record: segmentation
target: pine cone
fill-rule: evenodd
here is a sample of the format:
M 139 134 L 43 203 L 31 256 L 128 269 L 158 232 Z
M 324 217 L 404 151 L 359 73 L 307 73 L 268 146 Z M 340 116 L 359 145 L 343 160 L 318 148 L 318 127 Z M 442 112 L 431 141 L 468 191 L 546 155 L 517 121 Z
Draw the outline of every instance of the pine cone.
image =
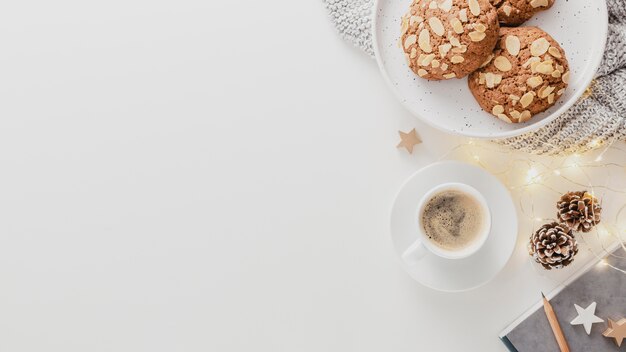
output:
M 546 269 L 559 269 L 568 265 L 573 261 L 574 257 L 578 252 L 577 242 L 573 235 L 572 230 L 555 222 L 541 226 L 531 237 L 529 245 L 529 253 L 537 263 L 539 263 Z
M 557 203 L 558 212 L 557 216 L 560 221 L 574 231 L 578 231 L 587 232 L 591 231 L 592 227 L 600 222 L 601 214 L 602 209 L 596 198 L 586 191 L 581 191 L 579 192 L 569 192 L 563 195 Z

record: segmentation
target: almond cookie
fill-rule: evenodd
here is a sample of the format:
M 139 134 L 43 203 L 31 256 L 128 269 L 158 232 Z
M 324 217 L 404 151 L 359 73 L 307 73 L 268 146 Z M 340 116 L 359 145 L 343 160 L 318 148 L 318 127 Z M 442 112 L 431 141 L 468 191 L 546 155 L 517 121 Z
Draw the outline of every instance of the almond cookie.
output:
M 490 0 L 491 4 L 497 8 L 499 22 L 505 25 L 512 26 L 519 25 L 528 20 L 538 12 L 548 9 L 553 5 L 555 0 Z
M 486 0 L 414 0 L 407 13 L 402 17 L 400 45 L 404 51 L 410 68 L 420 77 L 431 80 L 440 80 L 464 77 L 478 68 L 491 53 L 498 39 L 499 26 L 496 9 Z
M 570 74 L 567 60 L 564 51 L 552 37 L 542 30 L 536 27 L 525 27 L 509 28 L 501 27 L 500 32 L 500 38 L 490 60 L 481 68 L 469 76 L 468 83 L 470 90 L 482 108 L 508 123 L 526 122 L 534 115 L 544 111 L 555 104 L 567 87 Z

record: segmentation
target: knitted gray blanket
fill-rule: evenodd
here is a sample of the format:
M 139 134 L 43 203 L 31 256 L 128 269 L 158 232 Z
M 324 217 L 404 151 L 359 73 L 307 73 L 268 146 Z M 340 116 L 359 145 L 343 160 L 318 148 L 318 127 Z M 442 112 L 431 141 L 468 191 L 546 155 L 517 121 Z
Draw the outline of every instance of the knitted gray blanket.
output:
M 609 33 L 604 57 L 596 78 L 583 97 L 567 112 L 539 130 L 516 137 L 494 141 L 497 143 L 534 154 L 561 155 L 584 152 L 604 144 L 625 139 L 626 135 L 626 0 L 606 0 L 609 11 Z M 373 6 L 373 0 L 323 0 L 330 13 L 331 19 L 341 35 L 373 57 L 371 26 L 371 17 Z

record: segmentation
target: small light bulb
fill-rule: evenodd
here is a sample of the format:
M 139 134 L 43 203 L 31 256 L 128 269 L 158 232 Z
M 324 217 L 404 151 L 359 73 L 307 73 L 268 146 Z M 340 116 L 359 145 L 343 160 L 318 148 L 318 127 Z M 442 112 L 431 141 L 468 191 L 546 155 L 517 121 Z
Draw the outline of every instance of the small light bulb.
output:
M 535 220 L 536 221 L 540 222 L 540 221 L 544 220 L 542 218 L 538 217 L 536 217 Z
M 596 158 L 595 159 L 596 162 L 601 161 L 602 161 L 603 158 L 602 155 L 600 155 Z
M 559 170 L 554 170 L 554 172 L 553 170 L 554 174 L 558 176 L 562 174 L 561 173 Z
M 591 141 L 590 144 L 591 147 L 598 147 L 601 143 L 599 139 L 595 139 Z
M 598 232 L 601 237 L 605 237 L 609 235 L 610 234 L 608 230 L 607 229 L 603 227 L 599 227 L 598 230 Z
M 473 156 L 474 160 L 479 161 L 480 159 L 481 158 L 477 155 L 475 155 Z
M 527 184 L 531 184 L 536 182 L 540 180 L 539 172 L 538 172 L 536 168 L 532 167 L 528 170 L 527 174 L 526 179 Z

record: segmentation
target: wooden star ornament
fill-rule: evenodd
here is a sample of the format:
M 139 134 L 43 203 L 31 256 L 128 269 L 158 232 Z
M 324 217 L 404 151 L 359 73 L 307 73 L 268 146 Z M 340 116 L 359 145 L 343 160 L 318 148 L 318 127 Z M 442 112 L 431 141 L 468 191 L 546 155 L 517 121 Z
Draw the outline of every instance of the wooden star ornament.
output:
M 608 318 L 608 329 L 603 332 L 603 336 L 610 338 L 614 338 L 616 343 L 619 348 L 625 338 L 626 340 L 626 318 L 623 318 L 616 322 Z
M 415 128 L 410 131 L 411 132 L 405 133 L 401 131 L 398 131 L 401 139 L 401 141 L 397 146 L 397 148 L 404 148 L 411 154 L 412 154 L 414 146 L 421 143 L 422 141 L 417 135 L 416 129 Z

